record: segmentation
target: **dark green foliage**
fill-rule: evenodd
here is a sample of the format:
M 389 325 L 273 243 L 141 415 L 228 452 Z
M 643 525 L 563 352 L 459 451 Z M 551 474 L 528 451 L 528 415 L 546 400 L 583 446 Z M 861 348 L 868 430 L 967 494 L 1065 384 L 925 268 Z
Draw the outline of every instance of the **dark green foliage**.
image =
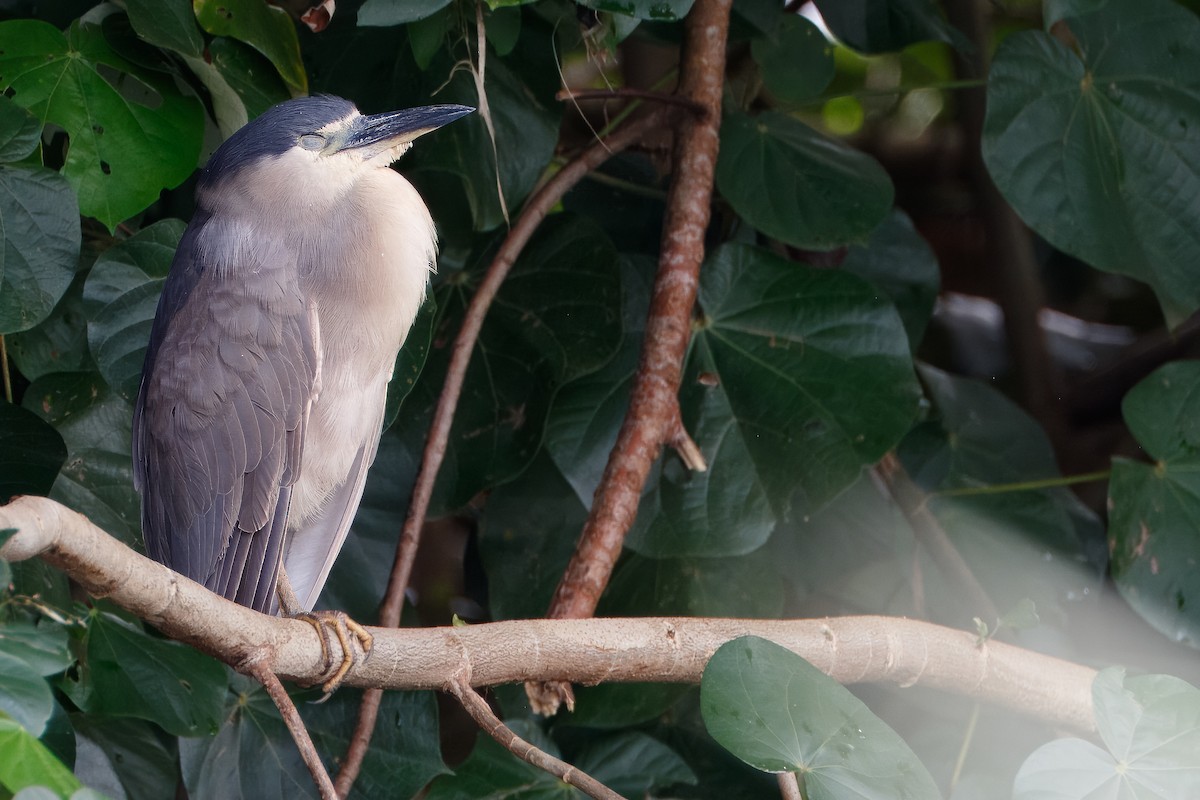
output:
M 1144 457 L 1114 459 L 1107 520 L 1067 489 L 1049 435 L 1001 390 L 924 363 L 941 277 L 918 201 L 926 180 L 895 154 L 906 102 L 936 98 L 938 124 L 955 122 L 959 97 L 946 89 L 954 48 L 972 49 L 934 0 L 817 0 L 836 44 L 813 22 L 766 0 L 735 1 L 711 224 L 679 394 L 682 423 L 703 452 L 708 470 L 692 472 L 670 448 L 657 459 L 599 613 L 764 618 L 858 613 L 912 615 L 1091 663 L 1152 657 L 1088 651 L 1106 567 L 1149 637 L 1199 642 L 1200 370 L 1194 361 L 1163 366 L 1124 396 L 1124 419 Z M 653 69 L 638 85 L 665 87 L 690 0 L 486 0 L 481 8 L 456 0 L 344 0 L 328 30 L 314 35 L 264 0 L 137 0 L 15 5 L 35 17 L 0 21 L 0 370 L 0 502 L 21 493 L 50 495 L 137 548 L 140 510 L 131 482 L 130 417 L 157 297 L 191 207 L 189 176 L 219 141 L 275 103 L 307 91 L 344 95 L 369 113 L 433 102 L 477 105 L 478 46 L 487 47 L 482 81 L 495 140 L 480 112 L 421 141 L 399 166 L 425 197 L 438 224 L 442 255 L 426 303 L 396 364 L 382 441 L 353 530 L 320 603 L 374 621 L 455 337 L 488 264 L 531 194 L 593 138 L 559 84 L 602 86 L 647 54 Z M 982 718 L 973 744 L 968 708 L 915 690 L 847 692 L 786 649 L 748 637 L 722 646 L 697 687 L 642 684 L 577 687 L 577 711 L 548 721 L 531 717 L 516 686 L 494 692 L 514 730 L 629 797 L 778 798 L 772 771 L 798 771 L 809 799 L 975 797 L 1197 797 L 1197 690 L 1176 677 L 1101 672 L 1093 691 L 1103 748 L 1081 740 L 1054 741 L 1032 721 L 1006 740 L 998 711 Z M 668 193 L 664 139 L 650 137 L 574 188 L 532 235 L 490 309 L 473 352 L 432 508 L 470 523 L 464 562 L 429 578 L 419 609 L 511 620 L 544 615 L 600 483 L 638 371 Z M 953 141 L 959 151 L 981 147 L 992 179 L 1016 212 L 1054 249 L 1149 285 L 1172 328 L 1200 307 L 1200 24 L 1189 7 L 1166 0 L 1047 0 L 1043 24 L 1001 10 L 982 142 Z M 0 564 L 0 796 L 190 798 L 316 797 L 316 791 L 271 702 L 257 684 L 103 604 L 81 605 L 62 574 L 40 561 Z M 353 797 L 571 798 L 579 793 L 478 735 L 475 746 L 428 692 L 388 692 Z M 869 471 L 892 452 L 923 493 L 922 506 L 1001 617 L 985 619 Z M 345 688 L 323 705 L 299 704 L 319 751 L 331 769 L 346 751 L 361 693 Z M 961 188 L 938 200 L 967 217 L 982 201 Z M 836 136 L 847 108 L 867 118 L 860 137 Z M 585 106 L 597 131 L 618 111 Z

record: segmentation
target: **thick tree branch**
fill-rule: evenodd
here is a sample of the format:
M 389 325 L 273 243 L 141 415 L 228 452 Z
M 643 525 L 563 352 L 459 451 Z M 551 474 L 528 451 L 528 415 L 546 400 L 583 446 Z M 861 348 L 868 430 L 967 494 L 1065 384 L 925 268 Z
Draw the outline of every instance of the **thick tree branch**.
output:
M 680 436 L 676 425 L 679 418 L 678 394 L 704 252 L 704 235 L 710 219 L 711 199 L 718 150 L 720 117 L 731 0 L 697 0 L 685 22 L 685 41 L 681 59 L 679 95 L 702 111 L 678 121 L 672 182 L 669 194 L 659 261 L 640 360 L 627 410 L 573 556 L 557 588 L 547 616 L 558 619 L 590 618 L 608 582 L 636 513 L 643 486 L 664 445 L 692 441 Z M 532 706 L 539 713 L 553 714 L 560 703 L 574 704 L 569 685 L 544 684 L 526 686 Z M 682 452 L 691 456 L 700 454 L 693 444 L 694 453 L 685 447 Z
M 604 682 L 698 682 L 709 657 L 723 643 L 746 634 L 763 637 L 789 648 L 841 683 L 887 682 L 904 687 L 919 685 L 972 697 L 1084 733 L 1095 730 L 1090 689 L 1095 670 L 994 641 L 980 642 L 975 634 L 897 617 L 848 617 L 790 621 L 672 618 L 513 621 L 455 628 L 403 629 L 369 628 L 376 641 L 369 659 L 350 670 L 346 683 L 363 687 L 449 690 L 456 675 L 468 674 L 473 687 L 542 680 L 596 684 Z M 307 685 L 320 681 L 326 669 L 317 632 L 306 622 L 263 615 L 228 601 L 128 548 L 76 513 L 46 498 L 24 497 L 0 508 L 0 527 L 20 530 L 0 550 L 0 557 L 16 561 L 37 556 L 65 572 L 95 596 L 105 596 L 179 640 L 187 642 L 247 673 L 257 661 L 281 676 Z
M 451 359 L 429 432 L 412 498 L 399 540 L 387 588 L 380 609 L 379 624 L 388 627 L 399 626 L 403 602 L 428 508 L 441 464 L 444 458 L 456 409 L 471 356 L 486 314 L 504 279 L 540 223 L 569 190 L 613 155 L 641 140 L 647 133 L 664 124 L 668 117 L 661 109 L 630 121 L 602 140 L 597 141 L 560 171 L 531 197 L 495 256 L 465 313 L 463 324 L 454 343 Z M 372 689 L 364 693 L 357 723 L 336 781 L 339 795 L 347 796 L 357 776 L 370 741 L 382 696 L 380 691 Z
M 575 553 L 557 589 L 548 617 L 561 619 L 591 617 L 636 514 L 640 493 L 655 459 L 677 431 L 672 427 L 678 418 L 678 393 L 704 246 L 716 162 L 730 0 L 698 0 L 685 23 L 685 50 L 681 67 L 680 94 L 705 112 L 679 120 L 673 181 L 669 195 L 658 272 L 653 291 L 641 357 L 628 408 Z

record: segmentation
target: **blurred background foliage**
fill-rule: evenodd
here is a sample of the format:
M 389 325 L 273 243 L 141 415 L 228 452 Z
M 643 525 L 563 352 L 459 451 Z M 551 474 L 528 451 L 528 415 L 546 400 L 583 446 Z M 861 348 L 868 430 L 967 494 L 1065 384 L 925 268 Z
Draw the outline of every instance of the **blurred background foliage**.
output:
M 702 687 L 581 687 L 575 713 L 535 719 L 518 687 L 500 687 L 491 698 L 518 732 L 629 796 L 731 798 L 779 795 L 766 771 L 804 767 L 810 797 L 1077 797 L 1087 782 L 1164 798 L 1198 795 L 1200 575 L 1200 450 L 1196 310 L 1200 305 L 1200 32 L 1195 4 L 1159 0 L 815 0 L 734 0 L 713 218 L 681 393 L 683 417 L 711 469 L 691 474 L 671 451 L 657 462 L 601 613 L 776 617 L 871 613 L 925 618 L 1081 662 L 1180 677 L 1103 675 L 1094 689 L 1104 744 L 1060 740 L 1035 721 L 923 690 L 831 686 L 796 657 L 765 642 L 739 639 L 714 656 Z M 192 205 L 195 170 L 224 137 L 277 101 L 312 91 L 347 96 L 366 114 L 434 102 L 488 105 L 491 132 L 479 113 L 423 140 L 399 167 L 429 202 L 443 242 L 434 289 L 399 361 L 386 431 L 355 526 L 321 603 L 373 622 L 462 310 L 507 227 L 533 189 L 645 99 L 623 90 L 671 91 L 688 0 L 364 0 L 341 0 L 330 22 L 256 0 L 0 1 L 0 497 L 48 493 L 134 547 L 141 547 L 129 452 L 131 406 L 158 293 Z M 670 170 L 670 132 L 662 130 L 615 158 L 571 191 L 526 248 L 491 311 L 473 357 L 412 587 L 412 625 L 541 616 L 576 541 L 622 417 L 643 333 Z M 77 590 L 41 562 L 0 563 L 0 797 L 257 798 L 316 796 L 294 746 L 259 686 Z M 355 797 L 561 797 L 574 791 L 511 757 L 431 693 L 388 693 Z M 361 694 L 343 688 L 328 703 L 301 708 L 323 756 L 332 766 L 345 749 Z M 937 526 L 991 602 L 981 607 L 921 540 Z M 920 501 L 907 507 L 872 466 L 887 455 Z M 850 718 L 865 744 L 821 750 Z M 562 99 L 561 89 L 606 89 L 607 98 Z M 782 707 L 781 686 L 805 702 Z

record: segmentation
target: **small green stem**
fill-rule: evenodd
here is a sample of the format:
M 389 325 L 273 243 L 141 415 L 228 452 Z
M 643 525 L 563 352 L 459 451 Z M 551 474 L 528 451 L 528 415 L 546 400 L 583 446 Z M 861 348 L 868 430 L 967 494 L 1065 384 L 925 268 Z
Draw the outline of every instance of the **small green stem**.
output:
M 5 401 L 11 404 L 13 403 L 13 396 L 12 383 L 9 365 L 5 336 L 0 333 L 0 374 L 2 378 Z
M 1070 476 L 1063 476 L 1038 480 L 974 487 L 965 487 L 942 490 L 931 493 L 932 496 L 945 497 L 954 497 L 999 494 L 1015 492 L 1032 491 L 1049 488 L 1054 488 L 1106 480 L 1110 477 L 1111 470 L 1101 470 L 1093 472 Z
M 950 782 L 950 791 L 952 792 L 959 781 L 974 735 L 980 714 L 980 703 L 974 703 L 968 719 L 963 741 L 958 754 Z

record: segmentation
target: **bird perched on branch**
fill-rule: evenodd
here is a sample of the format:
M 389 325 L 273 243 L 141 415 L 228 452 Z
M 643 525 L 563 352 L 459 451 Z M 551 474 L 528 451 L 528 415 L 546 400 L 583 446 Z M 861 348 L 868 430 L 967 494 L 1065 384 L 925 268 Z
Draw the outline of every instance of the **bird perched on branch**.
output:
M 196 212 L 180 242 L 156 311 L 133 419 L 134 480 L 142 496 L 143 528 L 148 555 L 229 599 L 267 614 L 311 611 L 352 523 L 381 434 L 386 391 L 398 352 L 423 301 L 436 253 L 435 225 L 416 190 L 390 167 L 415 139 L 474 110 L 464 106 L 442 105 L 364 116 L 347 100 L 323 95 L 295 99 L 273 107 L 230 137 L 212 156 L 198 180 Z

